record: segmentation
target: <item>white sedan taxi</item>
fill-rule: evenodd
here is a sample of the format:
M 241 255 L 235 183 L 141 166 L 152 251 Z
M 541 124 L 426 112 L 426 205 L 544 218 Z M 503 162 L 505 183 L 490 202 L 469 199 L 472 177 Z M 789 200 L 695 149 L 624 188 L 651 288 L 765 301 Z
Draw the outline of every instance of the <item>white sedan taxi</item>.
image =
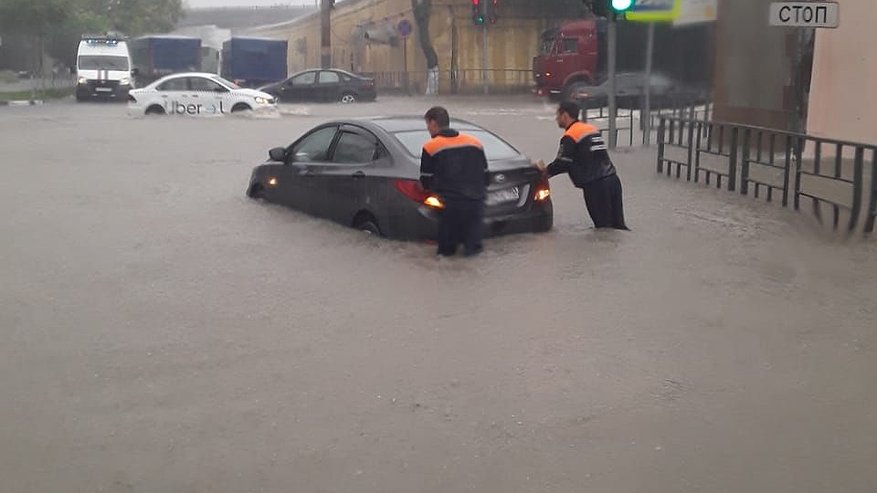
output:
M 134 89 L 129 92 L 128 109 L 131 114 L 140 115 L 166 115 L 209 116 L 248 111 L 265 112 L 277 112 L 276 101 L 272 95 L 257 90 L 243 88 L 214 74 L 206 73 L 181 73 L 164 77 L 141 89 Z

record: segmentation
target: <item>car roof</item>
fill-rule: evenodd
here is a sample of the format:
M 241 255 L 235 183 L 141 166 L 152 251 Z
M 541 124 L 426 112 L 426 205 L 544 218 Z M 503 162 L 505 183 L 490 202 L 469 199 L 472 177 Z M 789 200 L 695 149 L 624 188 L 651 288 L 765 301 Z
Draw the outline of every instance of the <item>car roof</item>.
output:
M 390 116 L 388 117 L 374 117 L 364 120 L 368 121 L 387 132 L 392 133 L 410 131 L 426 130 L 423 116 Z M 451 119 L 451 127 L 458 130 L 484 130 L 483 128 L 464 120 L 456 119 Z

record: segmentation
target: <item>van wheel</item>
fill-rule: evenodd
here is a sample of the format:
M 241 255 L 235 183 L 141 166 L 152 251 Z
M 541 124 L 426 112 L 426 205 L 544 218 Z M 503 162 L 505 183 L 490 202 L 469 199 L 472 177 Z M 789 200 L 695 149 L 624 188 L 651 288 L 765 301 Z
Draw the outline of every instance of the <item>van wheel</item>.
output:
M 165 115 L 166 113 L 165 109 L 162 107 L 157 105 L 153 105 L 153 106 L 148 107 L 145 112 L 146 115 Z

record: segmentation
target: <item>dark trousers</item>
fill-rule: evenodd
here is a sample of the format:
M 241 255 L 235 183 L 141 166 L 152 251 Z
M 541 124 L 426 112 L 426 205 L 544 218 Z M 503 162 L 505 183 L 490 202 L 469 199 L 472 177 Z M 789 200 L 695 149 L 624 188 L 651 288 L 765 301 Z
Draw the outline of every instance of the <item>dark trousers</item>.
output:
M 464 252 L 467 256 L 476 255 L 482 251 L 483 222 L 485 205 L 481 200 L 447 199 L 445 203 L 445 208 L 439 213 L 438 232 L 438 255 L 451 256 L 455 254 L 460 244 L 464 245 Z
M 626 230 L 628 229 L 625 223 L 623 208 L 623 194 L 621 182 L 617 175 L 613 175 L 590 183 L 584 186 L 584 197 L 588 211 L 596 228 L 610 228 Z

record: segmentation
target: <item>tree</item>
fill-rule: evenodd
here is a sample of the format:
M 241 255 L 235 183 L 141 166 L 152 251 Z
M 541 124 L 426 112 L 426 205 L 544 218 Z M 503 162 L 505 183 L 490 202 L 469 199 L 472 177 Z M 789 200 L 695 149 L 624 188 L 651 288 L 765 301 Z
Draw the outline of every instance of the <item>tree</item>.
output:
M 426 59 L 428 69 L 436 69 L 438 66 L 438 57 L 431 40 L 429 28 L 432 4 L 432 0 L 411 0 L 414 17 L 418 28 L 418 37 L 420 45 Z

